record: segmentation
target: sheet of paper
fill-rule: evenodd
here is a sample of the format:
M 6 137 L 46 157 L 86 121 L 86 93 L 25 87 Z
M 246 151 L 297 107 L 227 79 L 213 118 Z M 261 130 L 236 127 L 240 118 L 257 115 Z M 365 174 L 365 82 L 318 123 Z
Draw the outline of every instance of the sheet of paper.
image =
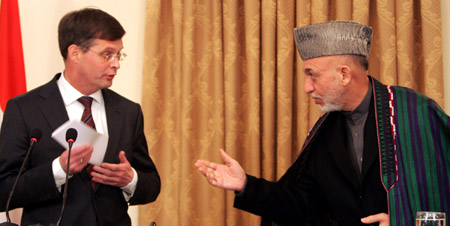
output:
M 70 120 L 58 127 L 52 134 L 52 138 L 62 145 L 66 149 L 68 149 L 68 144 L 66 141 L 66 133 L 69 128 L 74 128 L 77 132 L 77 138 L 73 144 L 72 149 L 85 144 L 93 144 L 93 153 L 88 163 L 99 166 L 103 161 L 104 156 L 106 151 L 108 140 L 108 136 L 103 134 L 98 133 L 96 130 L 88 126 L 84 123 L 78 120 Z

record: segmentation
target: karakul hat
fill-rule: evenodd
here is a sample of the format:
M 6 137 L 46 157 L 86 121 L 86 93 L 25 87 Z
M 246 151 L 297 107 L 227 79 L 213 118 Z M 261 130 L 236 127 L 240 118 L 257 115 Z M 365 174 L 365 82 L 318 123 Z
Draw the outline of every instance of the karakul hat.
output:
M 310 25 L 294 29 L 294 34 L 296 45 L 302 59 L 303 60 L 324 56 L 337 55 L 360 55 L 368 58 L 372 39 L 372 28 L 357 22 L 351 21 L 331 21 L 328 22 Z

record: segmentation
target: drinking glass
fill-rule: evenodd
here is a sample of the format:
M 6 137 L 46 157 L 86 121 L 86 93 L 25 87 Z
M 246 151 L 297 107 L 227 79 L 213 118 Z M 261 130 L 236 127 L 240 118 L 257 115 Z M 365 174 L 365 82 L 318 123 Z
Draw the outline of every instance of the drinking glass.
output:
M 441 212 L 420 211 L 416 213 L 416 226 L 445 226 L 446 224 L 446 214 L 442 212 Z

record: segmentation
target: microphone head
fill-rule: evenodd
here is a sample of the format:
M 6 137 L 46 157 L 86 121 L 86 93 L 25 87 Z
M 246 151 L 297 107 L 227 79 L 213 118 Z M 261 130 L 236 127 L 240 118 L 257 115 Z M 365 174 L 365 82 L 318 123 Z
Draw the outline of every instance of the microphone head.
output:
M 30 140 L 35 142 L 36 144 L 39 141 L 42 135 L 42 130 L 38 128 L 34 128 L 31 133 Z
M 77 130 L 73 128 L 69 128 L 66 133 L 66 141 L 69 142 L 75 142 L 75 141 L 77 137 Z

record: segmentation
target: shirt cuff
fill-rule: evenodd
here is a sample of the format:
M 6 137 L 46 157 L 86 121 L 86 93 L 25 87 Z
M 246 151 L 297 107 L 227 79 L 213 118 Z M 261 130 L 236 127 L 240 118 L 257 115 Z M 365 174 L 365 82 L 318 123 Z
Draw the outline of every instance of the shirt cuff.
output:
M 137 185 L 138 177 L 137 173 L 134 168 L 132 168 L 134 175 L 132 180 L 129 184 L 124 187 L 121 187 L 121 188 L 123 192 L 124 197 L 126 200 L 128 202 L 134 194 Z
M 246 176 L 244 184 L 244 188 L 243 186 L 242 190 L 239 191 L 235 191 L 235 195 L 238 196 L 242 196 L 242 195 L 244 192 L 247 185 L 248 179 L 247 178 L 247 174 Z
M 65 184 L 66 174 L 64 170 L 62 168 L 59 161 L 60 157 L 57 158 L 52 161 L 52 169 L 56 187 L 57 187 L 60 192 L 61 192 L 61 186 Z M 69 175 L 69 179 L 70 178 L 73 176 Z

